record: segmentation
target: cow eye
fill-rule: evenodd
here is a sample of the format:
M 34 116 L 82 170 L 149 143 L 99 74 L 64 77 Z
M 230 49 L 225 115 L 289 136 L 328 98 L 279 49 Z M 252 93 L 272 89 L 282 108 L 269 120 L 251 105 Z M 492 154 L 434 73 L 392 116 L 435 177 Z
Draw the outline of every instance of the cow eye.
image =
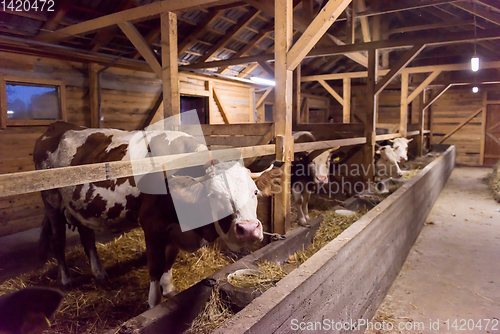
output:
M 254 191 L 254 195 L 258 195 L 258 192 L 260 191 L 256 190 Z

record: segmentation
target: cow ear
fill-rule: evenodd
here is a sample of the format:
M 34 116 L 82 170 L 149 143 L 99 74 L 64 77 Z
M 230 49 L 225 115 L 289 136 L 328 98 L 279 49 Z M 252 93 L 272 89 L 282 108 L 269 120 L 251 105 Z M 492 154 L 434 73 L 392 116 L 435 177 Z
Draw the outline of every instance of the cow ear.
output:
M 281 188 L 282 174 L 283 173 L 282 169 L 273 169 L 264 173 L 258 178 L 254 181 L 262 196 L 271 196 L 272 194 L 281 192 Z

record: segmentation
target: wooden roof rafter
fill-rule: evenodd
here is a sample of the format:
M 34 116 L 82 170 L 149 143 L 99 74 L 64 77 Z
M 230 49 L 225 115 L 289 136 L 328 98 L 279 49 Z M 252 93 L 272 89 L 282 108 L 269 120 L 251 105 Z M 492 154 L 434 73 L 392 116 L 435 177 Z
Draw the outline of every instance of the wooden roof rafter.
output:
M 239 33 L 255 18 L 260 14 L 260 11 L 254 8 L 252 8 L 241 18 L 237 24 L 230 28 L 222 38 L 198 61 L 201 62 L 205 62 L 209 60 L 227 44 L 229 40 Z
M 132 22 L 150 19 L 166 12 L 172 12 L 189 10 L 210 7 L 219 4 L 225 4 L 235 2 L 234 0 L 187 0 L 174 2 L 167 0 L 156 2 L 125 10 L 82 22 L 44 34 L 43 41 L 55 43 L 76 35 L 91 33 L 103 28 L 117 24 L 120 22 Z

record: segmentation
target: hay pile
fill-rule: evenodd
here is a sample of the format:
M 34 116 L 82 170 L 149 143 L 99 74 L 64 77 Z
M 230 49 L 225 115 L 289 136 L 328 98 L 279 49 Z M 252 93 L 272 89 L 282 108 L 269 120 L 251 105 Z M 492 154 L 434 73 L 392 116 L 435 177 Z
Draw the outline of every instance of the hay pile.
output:
M 494 199 L 499 202 L 500 202 L 500 160 L 494 167 L 488 178 L 488 183 L 493 194 Z
M 212 293 L 209 300 L 206 305 L 204 310 L 192 323 L 189 329 L 185 331 L 185 334 L 207 334 L 211 333 L 216 329 L 222 325 L 223 323 L 234 315 L 228 303 L 220 298 L 220 294 L 217 286 L 213 288 Z
M 51 327 L 43 333 L 100 333 L 118 326 L 125 321 L 147 310 L 148 306 L 147 302 L 149 287 L 149 275 L 146 264 L 144 236 L 141 228 L 128 233 L 109 243 L 97 245 L 98 252 L 110 279 L 104 284 L 99 284 L 94 280 L 86 257 L 82 248 L 75 248 L 67 253 L 67 261 L 75 287 L 64 290 L 65 296 L 60 309 L 56 314 Z M 185 289 L 233 262 L 229 257 L 221 254 L 217 246 L 211 247 L 206 246 L 192 254 L 181 252 L 178 257 L 173 269 L 173 273 L 175 285 L 178 290 Z M 38 271 L 31 272 L 5 282 L 0 287 L 0 295 L 7 294 L 28 286 L 45 286 L 58 288 L 57 275 L 57 265 L 54 260 Z

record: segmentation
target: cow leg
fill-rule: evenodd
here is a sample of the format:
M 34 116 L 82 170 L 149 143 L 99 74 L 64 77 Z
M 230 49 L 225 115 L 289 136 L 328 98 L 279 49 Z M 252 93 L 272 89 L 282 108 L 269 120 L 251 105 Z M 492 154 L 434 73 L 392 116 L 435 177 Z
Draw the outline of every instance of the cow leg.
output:
M 160 282 L 162 276 L 165 270 L 166 261 L 165 252 L 167 244 L 166 232 L 154 231 L 149 231 L 145 229 L 146 252 L 149 271 L 150 279 L 150 287 L 148 301 L 149 305 L 151 308 L 161 303 L 162 299 L 162 294 Z
M 105 281 L 107 277 L 107 274 L 102 265 L 98 256 L 97 251 L 95 244 L 95 232 L 91 229 L 85 226 L 80 224 L 78 227 L 81 242 L 84 248 L 86 254 L 90 262 L 92 272 L 95 278 L 100 281 Z
M 51 223 L 51 243 L 54 255 L 58 263 L 58 268 L 60 281 L 63 286 L 68 286 L 71 282 L 68 269 L 65 258 L 66 232 L 66 222 L 65 218 L 63 214 L 58 212 L 49 212 L 49 219 Z
M 311 195 L 311 193 L 306 189 L 305 189 L 302 195 L 303 196 L 302 207 L 302 211 L 307 222 L 310 218 L 308 214 L 308 205 Z
M 163 296 L 168 297 L 174 295 L 176 292 L 173 281 L 172 271 L 172 267 L 179 251 L 179 249 L 174 243 L 169 243 L 165 249 L 165 255 L 166 261 L 165 270 L 160 280 L 161 288 L 162 286 Z
M 297 216 L 298 224 L 302 226 L 306 225 L 306 219 L 303 210 L 303 197 L 302 188 L 301 190 L 299 186 L 293 186 L 292 188 L 292 192 L 294 199 L 294 204 L 296 208 L 297 212 Z
M 71 282 L 67 265 L 65 259 L 66 231 L 66 220 L 60 208 L 61 204 L 61 198 L 59 192 L 56 190 L 51 190 L 47 191 L 42 191 L 42 198 L 46 211 L 46 215 L 44 218 L 44 224 L 47 224 L 46 218 L 50 224 L 50 229 L 45 227 L 42 228 L 42 233 L 41 238 L 47 238 L 47 234 L 49 234 L 50 242 L 54 255 L 58 263 L 58 273 L 60 281 L 63 286 L 68 286 Z

